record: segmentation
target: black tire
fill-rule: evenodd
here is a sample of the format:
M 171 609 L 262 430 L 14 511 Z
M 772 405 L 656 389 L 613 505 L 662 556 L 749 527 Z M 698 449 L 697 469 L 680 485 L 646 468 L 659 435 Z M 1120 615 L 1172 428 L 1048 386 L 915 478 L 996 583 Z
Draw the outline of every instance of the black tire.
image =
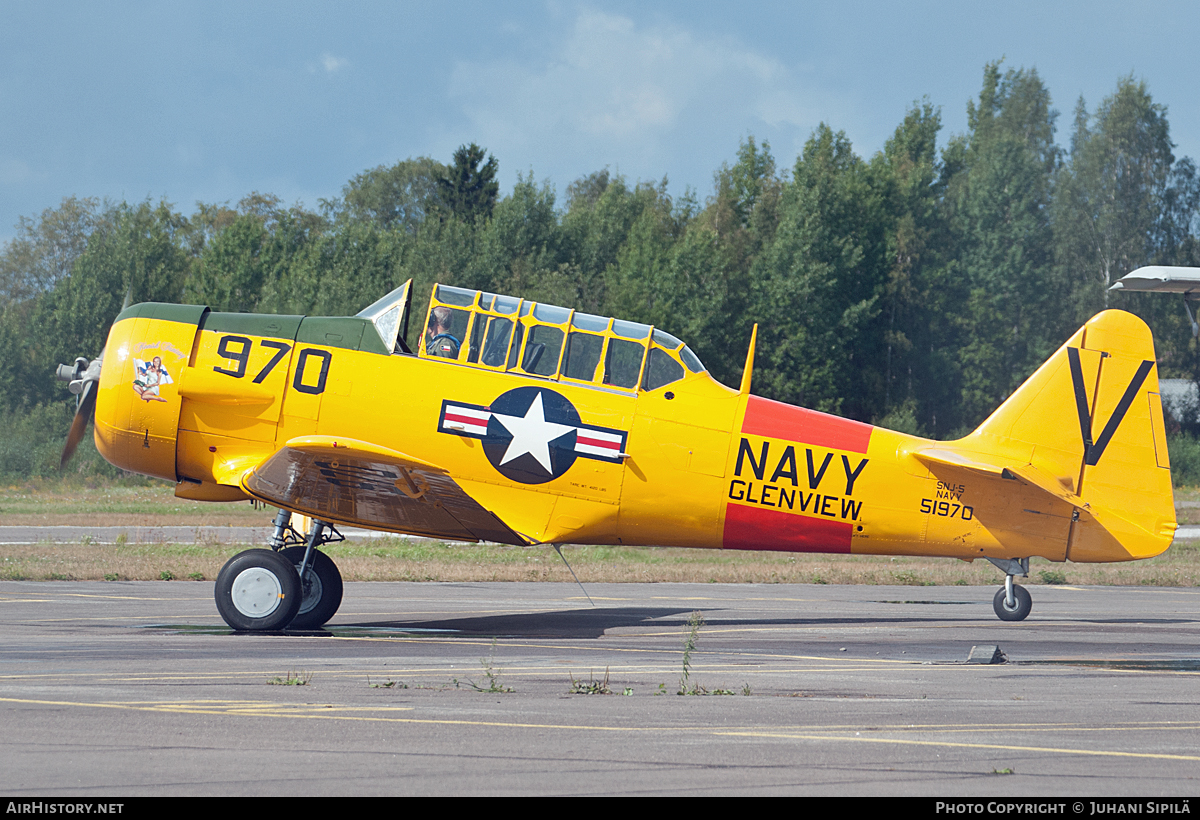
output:
M 995 595 L 993 603 L 996 615 L 1003 621 L 1022 621 L 1029 615 L 1032 607 L 1032 599 L 1030 594 L 1024 587 L 1014 584 L 1013 589 L 1016 608 L 1009 608 L 1007 602 L 1006 589 L 1002 587 Z
M 279 554 L 267 549 L 252 549 L 240 553 L 229 560 L 220 571 L 215 587 L 215 596 L 218 612 L 231 628 L 241 631 L 276 631 L 286 628 L 296 615 L 301 603 L 300 582 L 295 567 Z
M 340 606 L 343 594 L 343 582 L 335 562 L 321 551 L 314 549 L 310 568 L 307 573 L 306 583 L 302 583 L 301 602 L 297 613 L 288 629 L 317 629 L 331 619 Z M 301 545 L 282 550 L 280 554 L 298 571 L 306 548 Z

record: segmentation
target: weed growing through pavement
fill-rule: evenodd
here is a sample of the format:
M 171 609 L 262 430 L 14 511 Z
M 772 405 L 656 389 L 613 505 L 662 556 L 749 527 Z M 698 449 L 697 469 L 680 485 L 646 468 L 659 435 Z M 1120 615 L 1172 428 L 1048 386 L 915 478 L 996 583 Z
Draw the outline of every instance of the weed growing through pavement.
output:
M 289 671 L 285 677 L 276 677 L 267 681 L 268 685 L 304 686 L 309 684 L 313 676 L 312 672 L 307 672 L 302 671 L 296 672 Z
M 571 684 L 569 694 L 583 694 L 588 695 L 597 694 L 606 695 L 613 694 L 610 686 L 609 673 L 610 668 L 606 667 L 604 678 L 600 682 L 594 679 L 591 670 L 587 681 L 577 680 L 569 673 Z M 634 691 L 630 688 L 625 688 L 621 694 L 629 697 Z
M 677 695 L 734 695 L 739 694 L 733 690 L 720 688 L 711 691 L 693 682 L 689 688 L 690 677 L 691 655 L 695 650 L 700 627 L 705 623 L 702 613 L 694 610 L 688 621 L 688 632 L 683 644 L 682 672 Z M 741 691 L 742 695 L 747 696 L 751 694 L 750 685 L 746 683 Z M 659 684 L 657 695 L 666 694 L 665 684 Z
M 380 683 L 372 683 L 368 674 L 367 680 L 369 688 L 382 688 L 389 689 L 393 688 L 400 689 L 409 689 L 408 685 L 405 683 L 388 679 L 384 682 Z
M 697 684 L 693 685 L 691 690 L 688 689 L 690 674 L 691 655 L 695 650 L 698 633 L 701 626 L 705 623 L 702 613 L 694 610 L 688 621 L 689 632 L 684 641 L 683 647 L 684 649 L 682 665 L 682 672 L 679 689 L 676 695 L 695 695 L 704 694 L 708 692 Z
M 612 693 L 609 682 L 609 668 L 606 667 L 604 678 L 600 681 L 596 681 L 593 676 L 591 671 L 589 671 L 589 679 L 585 681 L 581 679 L 577 680 L 569 673 L 571 683 L 569 694 L 582 694 L 589 695 L 594 694 L 607 695 Z
M 499 677 L 503 670 L 494 669 L 494 658 L 497 641 L 494 637 L 491 646 L 491 650 L 488 657 L 480 659 L 487 682 L 486 686 L 479 684 L 472 680 L 468 679 L 464 682 L 475 691 L 489 693 L 511 693 L 516 691 L 510 687 L 501 684 Z M 451 680 L 458 689 L 459 682 L 457 678 Z

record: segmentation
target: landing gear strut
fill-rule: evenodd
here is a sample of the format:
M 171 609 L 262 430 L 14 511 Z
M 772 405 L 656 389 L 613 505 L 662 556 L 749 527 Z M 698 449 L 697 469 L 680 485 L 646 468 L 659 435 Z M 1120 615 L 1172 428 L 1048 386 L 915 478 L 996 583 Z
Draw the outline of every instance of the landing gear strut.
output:
M 994 596 L 993 603 L 995 613 L 1003 621 L 1022 621 L 1029 615 L 1032 607 L 1032 599 L 1030 593 L 1023 587 L 1015 584 L 1013 580 L 1015 575 L 1028 576 L 1028 558 L 1016 559 L 996 559 L 988 558 L 990 562 L 1006 573 L 1005 584 Z
M 275 529 L 268 541 L 269 549 L 248 550 L 229 560 L 218 575 L 215 592 L 218 611 L 229 626 L 239 631 L 272 631 L 286 629 L 316 629 L 328 621 L 340 607 L 343 591 L 343 582 L 336 565 L 318 546 L 344 540 L 337 530 L 325 522 L 314 520 L 307 536 L 303 536 L 291 526 L 291 513 L 281 509 L 274 522 Z

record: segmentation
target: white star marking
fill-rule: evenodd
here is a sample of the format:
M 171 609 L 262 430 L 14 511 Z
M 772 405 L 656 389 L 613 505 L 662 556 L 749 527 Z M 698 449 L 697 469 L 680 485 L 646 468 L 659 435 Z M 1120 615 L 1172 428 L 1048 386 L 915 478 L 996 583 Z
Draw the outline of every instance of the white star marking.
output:
M 533 456 L 545 469 L 548 473 L 553 473 L 548 446 L 550 442 L 577 428 L 573 426 L 554 423 L 545 421 L 541 392 L 539 392 L 523 418 L 493 413 L 493 415 L 513 436 L 500 465 L 506 464 L 527 453 Z

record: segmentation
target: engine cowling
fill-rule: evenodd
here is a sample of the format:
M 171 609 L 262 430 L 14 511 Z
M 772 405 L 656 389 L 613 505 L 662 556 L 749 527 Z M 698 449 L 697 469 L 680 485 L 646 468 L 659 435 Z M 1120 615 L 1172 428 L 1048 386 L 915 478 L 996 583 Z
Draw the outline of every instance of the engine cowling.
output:
M 117 318 L 110 331 L 98 387 L 95 416 L 95 440 L 97 448 L 106 460 L 122 469 L 176 482 L 176 448 L 181 404 L 179 383 L 190 357 L 200 321 L 208 309 L 202 306 L 143 303 L 126 308 Z

